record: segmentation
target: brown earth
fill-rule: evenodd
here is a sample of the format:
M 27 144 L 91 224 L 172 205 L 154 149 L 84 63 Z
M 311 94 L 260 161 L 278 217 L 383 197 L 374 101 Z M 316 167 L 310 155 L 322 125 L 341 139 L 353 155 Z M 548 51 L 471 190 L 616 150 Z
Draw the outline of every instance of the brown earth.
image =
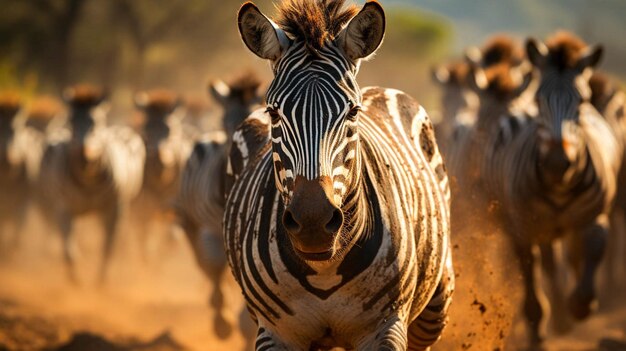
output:
M 120 237 L 109 281 L 103 288 L 99 288 L 94 279 L 101 233 L 90 219 L 80 220 L 76 228 L 77 238 L 81 249 L 80 286 L 67 285 L 62 269 L 59 238 L 39 223 L 33 213 L 18 250 L 0 258 L 0 350 L 176 351 L 181 350 L 242 350 L 244 343 L 238 332 L 227 340 L 220 340 L 212 333 L 212 314 L 207 303 L 209 285 L 196 267 L 186 242 L 180 234 L 174 235 L 159 234 L 157 249 L 146 263 L 139 258 L 137 243 L 132 234 Z M 487 218 L 475 218 L 457 224 L 453 239 L 457 278 L 455 298 L 451 309 L 450 322 L 443 338 L 433 350 L 522 350 L 525 344 L 524 327 L 519 313 L 521 302 L 519 271 L 503 237 Z M 609 351 L 626 350 L 626 303 L 618 303 L 615 308 L 607 309 L 578 325 L 566 336 L 548 339 L 546 351 Z M 228 296 L 239 298 L 239 291 L 232 286 Z M 484 223 L 479 226 L 470 223 Z

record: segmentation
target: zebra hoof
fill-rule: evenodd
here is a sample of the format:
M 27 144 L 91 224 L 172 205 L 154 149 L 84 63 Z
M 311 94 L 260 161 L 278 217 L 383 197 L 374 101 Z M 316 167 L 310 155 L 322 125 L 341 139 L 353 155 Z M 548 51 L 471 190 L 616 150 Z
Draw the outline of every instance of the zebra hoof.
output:
M 214 331 L 218 338 L 223 340 L 228 338 L 232 335 L 233 331 L 233 328 L 231 324 L 227 321 L 226 321 L 224 317 L 219 314 L 215 316 L 214 321 Z
M 576 320 L 583 320 L 587 318 L 591 313 L 597 309 L 597 301 L 594 297 L 592 293 L 586 293 L 578 289 L 576 289 L 569 299 L 568 303 L 570 312 Z

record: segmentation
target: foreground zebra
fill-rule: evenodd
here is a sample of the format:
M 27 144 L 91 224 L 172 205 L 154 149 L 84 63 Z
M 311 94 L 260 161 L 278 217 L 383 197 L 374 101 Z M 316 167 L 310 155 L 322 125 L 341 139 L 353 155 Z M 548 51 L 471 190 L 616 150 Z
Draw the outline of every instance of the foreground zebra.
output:
M 21 100 L 18 94 L 4 93 L 0 97 L 0 227 L 0 256 L 4 255 L 7 250 L 14 249 L 17 245 L 21 230 L 25 220 L 28 196 L 27 157 L 29 146 L 26 141 L 22 126 L 20 125 L 18 115 L 21 109 Z
M 172 218 L 167 214 L 172 214 L 174 209 L 174 202 L 180 186 L 181 174 L 191 150 L 192 145 L 183 131 L 182 116 L 179 97 L 175 93 L 165 90 L 153 90 L 139 93 L 135 96 L 135 106 L 144 114 L 145 120 L 140 130 L 146 149 L 146 158 L 143 173 L 143 180 L 141 192 L 133 204 L 133 219 L 135 219 L 135 228 L 139 234 L 140 244 L 144 259 L 148 258 L 158 242 L 159 237 L 155 235 L 155 228 L 152 224 L 159 218 L 166 224 L 172 225 Z
M 236 128 L 258 105 L 261 101 L 259 94 L 260 80 L 252 72 L 246 72 L 228 84 L 218 80 L 211 83 L 209 89 L 214 99 L 223 106 L 224 112 L 222 119 L 223 130 L 206 134 L 196 143 L 183 172 L 180 190 L 177 201 L 177 211 L 179 219 L 193 250 L 197 262 L 205 275 L 213 284 L 210 301 L 215 313 L 214 326 L 216 334 L 221 338 L 227 338 L 234 328 L 227 312 L 230 307 L 225 303 L 224 286 L 224 278 L 228 268 L 224 250 L 222 223 L 226 198 L 226 170 L 228 152 L 233 141 L 232 137 Z M 249 319 L 247 315 L 240 316 Z
M 449 245 L 449 194 L 446 172 L 435 142 L 432 124 L 422 107 L 403 92 L 378 88 L 359 88 L 355 80 L 361 60 L 373 55 L 383 39 L 386 21 L 381 5 L 375 1 L 368 1 L 360 12 L 354 7 L 344 7 L 344 0 L 292 0 L 281 3 L 277 22 L 270 21 L 251 3 L 244 4 L 239 13 L 239 28 L 244 42 L 253 53 L 270 61 L 275 76 L 267 94 L 267 113 L 255 112 L 236 132 L 229 164 L 235 180 L 227 200 L 224 227 L 228 260 L 258 327 L 256 350 L 304 350 L 337 347 L 365 350 L 424 350 L 438 340 L 445 325 L 454 282 Z
M 552 245 L 556 239 L 567 239 L 577 279 L 576 287 L 569 297 L 557 296 L 552 301 L 566 302 L 570 312 L 576 319 L 583 319 L 591 313 L 595 301 L 594 276 L 604 251 L 608 225 L 608 216 L 616 190 L 616 179 L 623 151 L 616 135 L 607 122 L 590 103 L 589 79 L 602 54 L 601 48 L 588 46 L 579 39 L 561 32 L 549 40 L 546 45 L 536 40 L 527 41 L 527 56 L 542 77 L 535 98 L 539 115 L 530 119 L 512 117 L 504 118 L 498 131 L 492 134 L 482 172 L 484 183 L 490 192 L 501 204 L 507 220 L 506 225 L 518 253 L 525 286 L 525 312 L 529 327 L 531 343 L 535 346 L 542 342 L 545 304 L 540 278 L 535 276 L 540 271 L 535 268 L 538 261 L 534 248 L 540 248 L 542 260 L 551 281 L 555 282 L 559 279 Z M 553 283 L 557 295 L 561 293 L 563 287 Z M 558 314 L 562 308 L 555 304 Z
M 105 96 L 102 90 L 88 85 L 82 85 L 66 89 L 63 96 L 70 108 L 68 127 L 51 134 L 42 159 L 39 178 L 42 200 L 42 210 L 46 216 L 62 235 L 64 257 L 68 276 L 72 281 L 77 282 L 75 268 L 75 244 L 72 237 L 72 226 L 75 218 L 83 214 L 96 213 L 102 221 L 105 233 L 99 277 L 100 282 L 104 281 L 108 264 L 112 251 L 120 219 L 130 200 L 135 197 L 141 188 L 145 155 L 145 150 L 141 138 L 129 128 L 108 126 L 103 104 Z

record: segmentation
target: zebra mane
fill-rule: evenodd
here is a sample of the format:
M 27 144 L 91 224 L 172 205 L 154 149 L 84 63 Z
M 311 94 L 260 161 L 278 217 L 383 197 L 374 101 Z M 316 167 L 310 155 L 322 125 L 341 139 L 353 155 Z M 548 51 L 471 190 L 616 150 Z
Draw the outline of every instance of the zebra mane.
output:
M 502 62 L 508 62 L 513 64 L 521 62 L 523 58 L 523 54 L 521 48 L 515 40 L 509 36 L 505 35 L 497 35 L 490 38 L 485 44 L 482 49 L 482 63 L 485 68 Z
M 73 107 L 90 107 L 95 106 L 101 103 L 105 98 L 106 94 L 103 88 L 94 85 L 88 84 L 79 84 L 65 89 L 63 95 L 66 102 Z
M 13 115 L 17 113 L 21 106 L 21 99 L 19 94 L 15 92 L 2 92 L 0 95 L 0 117 L 13 117 Z
M 309 48 L 316 50 L 320 50 L 324 45 L 327 40 L 333 40 L 341 30 L 349 21 L 353 17 L 358 13 L 358 8 L 354 5 L 346 5 L 346 0 L 285 0 L 277 5 L 278 15 L 274 20 L 288 35 L 295 39 L 303 40 Z
M 63 108 L 59 101 L 52 97 L 48 96 L 41 96 L 36 99 L 30 106 L 27 114 L 27 118 L 33 120 L 49 121 L 59 114 Z
M 236 76 L 227 83 L 230 89 L 230 96 L 239 98 L 245 101 L 248 101 L 253 99 L 257 96 L 259 87 L 261 86 L 262 82 L 256 72 L 252 70 L 248 70 L 242 72 Z
M 178 94 L 172 91 L 165 89 L 155 89 L 141 94 L 139 104 L 141 108 L 147 111 L 155 113 L 169 114 L 180 102 Z
M 571 33 L 566 31 L 561 31 L 550 37 L 546 42 L 549 51 L 547 58 L 550 65 L 561 70 L 571 69 L 575 68 L 578 60 L 584 53 L 588 46 L 583 40 Z

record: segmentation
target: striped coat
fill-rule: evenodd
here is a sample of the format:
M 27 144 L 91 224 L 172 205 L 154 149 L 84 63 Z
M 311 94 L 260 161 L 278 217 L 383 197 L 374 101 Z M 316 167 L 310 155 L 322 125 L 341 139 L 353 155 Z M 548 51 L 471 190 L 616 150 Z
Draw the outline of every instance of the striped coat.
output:
M 138 197 L 133 202 L 133 217 L 136 221 L 134 226 L 140 240 L 141 251 L 145 259 L 149 259 L 156 247 L 160 242 L 158 232 L 153 224 L 158 220 L 167 226 L 173 224 L 173 217 L 175 206 L 175 199 L 179 190 L 182 171 L 191 151 L 192 144 L 184 130 L 182 122 L 182 111 L 178 95 L 166 90 L 153 90 L 146 92 L 138 93 L 135 98 L 136 107 L 143 113 L 145 120 L 139 131 L 143 139 L 146 150 L 146 160 L 144 166 L 142 187 Z
M 184 168 L 176 206 L 179 219 L 193 250 L 195 259 L 205 275 L 214 284 L 209 303 L 215 310 L 214 329 L 219 338 L 226 338 L 231 334 L 234 324 L 228 313 L 234 302 L 225 296 L 224 278 L 227 273 L 227 265 L 222 234 L 222 222 L 226 200 L 227 164 L 227 156 L 233 142 L 232 137 L 235 129 L 253 110 L 261 100 L 258 92 L 261 82 L 253 72 L 244 72 L 228 83 L 217 80 L 210 83 L 209 90 L 214 99 L 223 107 L 222 130 L 208 133 L 201 136 L 194 146 L 193 151 Z M 249 319 L 245 314 L 240 317 L 240 324 Z M 246 325 L 242 323 L 242 328 L 247 329 Z
M 591 312 L 595 298 L 594 275 L 603 253 L 608 227 L 608 217 L 616 191 L 617 179 L 623 152 L 611 126 L 589 102 L 587 73 L 597 62 L 598 50 L 587 50 L 587 45 L 568 34 L 559 34 L 549 40 L 547 47 L 537 41 L 528 41 L 527 48 L 529 58 L 542 76 L 535 98 L 538 113 L 536 117 L 504 117 L 487 142 L 487 153 L 482 168 L 483 184 L 492 197 L 500 203 L 507 221 L 506 225 L 517 252 L 525 285 L 525 311 L 529 327 L 531 344 L 541 344 L 545 334 L 545 299 L 541 285 L 535 285 L 538 280 L 534 266 L 539 263 L 532 251 L 535 246 L 540 249 L 544 267 L 553 286 L 553 309 L 555 317 L 561 317 L 568 312 L 577 319 L 586 318 Z M 576 273 L 577 286 L 569 297 L 565 297 L 553 251 L 553 242 L 566 238 Z
M 384 30 L 384 15 L 378 2 L 368 2 L 357 16 L 354 9 L 341 10 L 344 1 L 289 1 L 281 5 L 277 28 L 252 4 L 243 5 L 239 15 L 240 30 L 245 43 L 256 54 L 271 61 L 275 76 L 267 96 L 267 114 L 260 110 L 246 120 L 235 134 L 229 162 L 234 181 L 227 200 L 224 227 L 228 260 L 258 327 L 256 350 L 328 349 L 336 347 L 376 350 L 426 349 L 438 339 L 444 326 L 454 283 L 449 245 L 449 193 L 446 172 L 435 141 L 433 126 L 424 109 L 406 94 L 395 90 L 379 88 L 359 89 L 354 79 L 356 62 L 372 53 L 379 46 Z M 322 26 L 330 37 L 340 37 L 341 21 L 349 21 L 344 39 L 331 42 L 305 36 Z M 257 37 L 259 28 L 275 30 L 278 39 Z M 332 248 L 320 252 L 329 233 Z M 333 44 L 345 39 L 343 52 Z M 329 217 L 310 217 L 320 212 Z M 361 37 L 361 29 L 371 35 Z M 358 42 L 363 37 L 374 42 Z
M 108 126 L 101 105 L 103 98 L 102 91 L 90 86 L 78 86 L 65 91 L 65 98 L 70 106 L 69 127 L 56 131 L 49 136 L 40 167 L 39 186 L 42 192 L 42 209 L 50 221 L 62 235 L 64 256 L 68 274 L 71 280 L 76 281 L 75 268 L 75 245 L 72 238 L 72 225 L 75 218 L 83 214 L 92 213 L 98 214 L 104 227 L 105 235 L 99 279 L 104 281 L 120 219 L 130 201 L 138 194 L 141 188 L 145 155 L 145 148 L 140 137 L 128 127 Z

